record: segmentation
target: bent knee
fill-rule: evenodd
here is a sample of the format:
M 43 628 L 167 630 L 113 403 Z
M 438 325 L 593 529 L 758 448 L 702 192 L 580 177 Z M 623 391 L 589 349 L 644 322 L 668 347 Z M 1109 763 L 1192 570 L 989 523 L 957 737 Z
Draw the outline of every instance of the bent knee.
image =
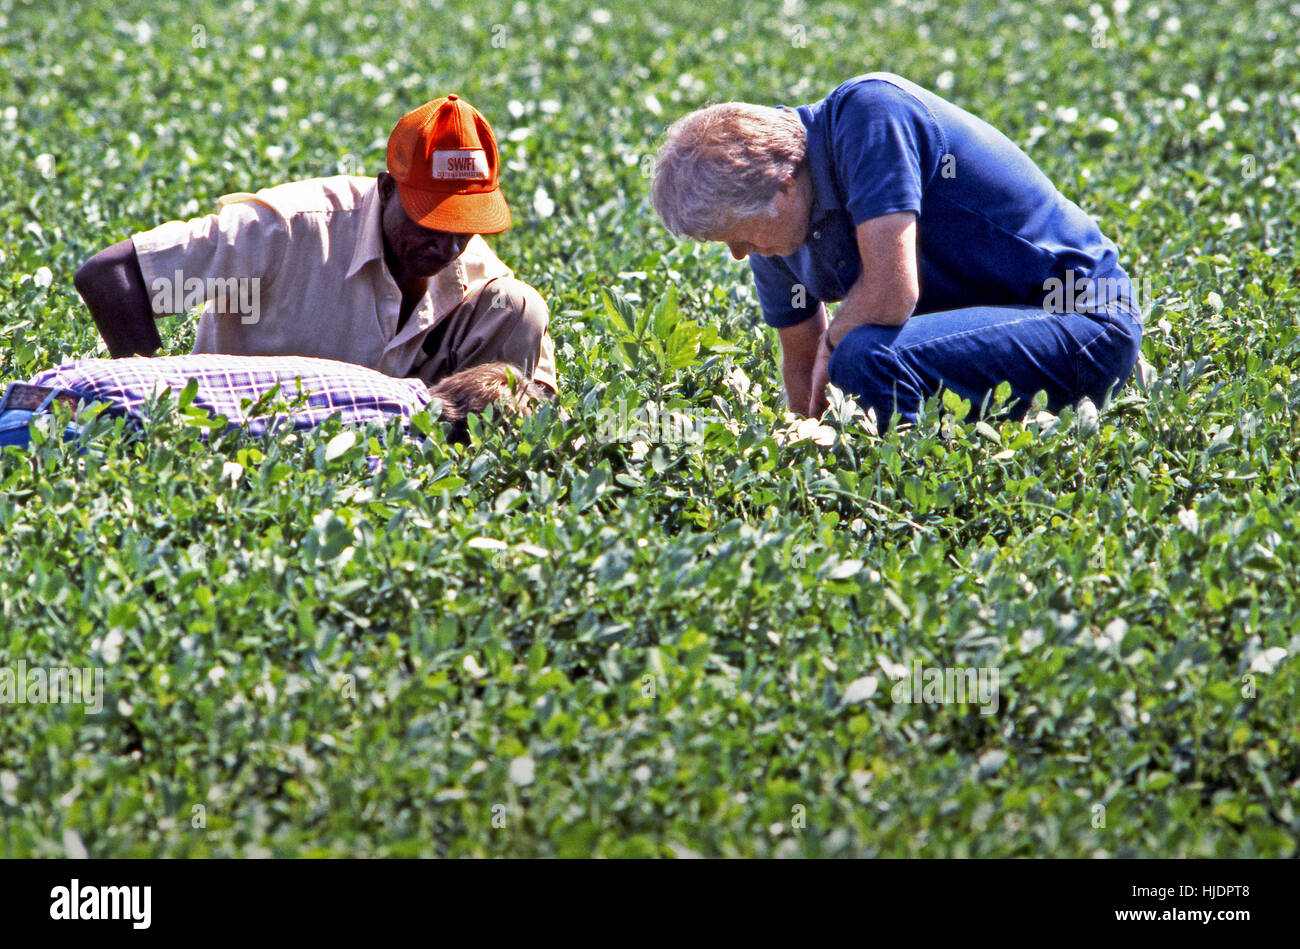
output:
M 1115 321 L 1116 330 L 1114 348 L 1116 373 L 1121 381 L 1127 377 L 1140 356 L 1143 327 L 1135 320 L 1120 316 Z
M 531 332 L 540 337 L 547 329 L 549 322 L 549 310 L 545 301 L 533 287 L 514 277 L 501 277 L 494 280 L 486 289 L 491 301 L 490 307 L 508 312 L 525 332 Z
M 882 376 L 891 375 L 897 358 L 890 346 L 898 335 L 897 327 L 861 326 L 849 332 L 831 354 L 828 366 L 828 374 L 832 383 L 846 392 L 863 393 L 870 387 L 873 381 L 878 383 Z

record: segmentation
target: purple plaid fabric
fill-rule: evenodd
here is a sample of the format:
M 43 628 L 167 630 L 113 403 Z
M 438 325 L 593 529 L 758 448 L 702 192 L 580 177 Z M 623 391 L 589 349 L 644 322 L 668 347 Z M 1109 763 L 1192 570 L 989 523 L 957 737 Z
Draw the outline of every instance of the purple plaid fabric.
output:
M 312 357 L 193 354 L 177 356 L 79 360 L 38 374 L 29 382 L 70 391 L 89 401 L 104 401 L 136 418 L 143 418 L 142 409 L 152 394 L 169 388 L 178 396 L 192 377 L 199 383 L 193 405 L 221 415 L 259 435 L 274 421 L 300 429 L 311 428 L 337 412 L 345 423 L 386 422 L 397 415 L 405 424 L 430 401 L 427 387 L 418 379 L 391 377 L 359 365 Z M 278 384 L 281 390 L 273 400 L 293 404 L 299 392 L 299 380 L 306 401 L 291 411 L 249 419 L 246 409 Z

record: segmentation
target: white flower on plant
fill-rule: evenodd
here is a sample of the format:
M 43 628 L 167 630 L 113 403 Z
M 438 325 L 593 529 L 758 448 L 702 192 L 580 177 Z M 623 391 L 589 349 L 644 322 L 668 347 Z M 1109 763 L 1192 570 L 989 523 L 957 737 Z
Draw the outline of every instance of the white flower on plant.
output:
M 877 654 L 876 659 L 878 663 L 888 678 L 894 681 L 899 681 L 907 677 L 908 670 L 905 664 L 895 662 L 889 657 L 882 654 Z
M 1024 631 L 1021 636 L 1018 645 L 1021 652 L 1026 653 L 1030 652 L 1043 644 L 1045 638 L 1042 630 L 1037 627 L 1033 627 Z
M 1109 623 L 1102 632 L 1094 638 L 1094 647 L 1100 651 L 1117 647 L 1123 639 L 1129 628 L 1127 622 L 1121 618 L 1116 618 Z
M 226 670 L 222 665 L 217 665 L 208 670 L 207 677 L 213 685 L 219 684 L 226 676 Z
M 544 187 L 539 186 L 535 192 L 533 204 L 534 210 L 538 217 L 545 219 L 550 217 L 554 214 L 556 207 L 555 203 Z
M 1098 120 L 1096 127 L 1099 131 L 1108 134 L 1113 134 L 1119 130 L 1119 123 L 1115 118 L 1107 116 Z
M 1067 123 L 1073 123 L 1079 119 L 1079 110 L 1075 107 L 1057 107 L 1054 114 L 1058 120 Z
M 859 704 L 865 701 L 877 692 L 878 682 L 876 676 L 868 675 L 859 678 L 850 683 L 846 689 L 842 700 L 845 705 Z
M 1007 753 L 1000 749 L 991 749 L 983 754 L 977 759 L 976 766 L 978 774 L 982 777 L 991 776 L 1001 769 L 1008 759 Z
M 288 89 L 289 85 L 287 80 L 283 77 L 277 76 L 271 81 L 271 88 L 273 92 L 278 95 L 284 94 Z
M 46 288 L 52 285 L 53 279 L 53 272 L 48 266 L 41 266 L 35 272 L 32 277 L 33 284 L 39 288 Z
M 1226 127 L 1225 121 L 1219 112 L 1215 111 L 1198 125 L 1197 130 L 1199 134 L 1204 135 L 1212 131 L 1224 131 Z
M 518 100 L 511 99 L 507 104 L 507 110 L 513 119 L 517 119 L 522 118 L 526 110 L 524 104 Z
M 463 658 L 462 666 L 465 672 L 475 679 L 480 679 L 487 675 L 487 671 L 480 666 L 475 656 L 470 653 Z
M 56 162 L 55 155 L 48 153 L 42 153 L 37 155 L 34 161 L 35 168 L 42 177 L 48 180 L 55 178 Z
M 120 628 L 111 628 L 99 643 L 97 649 L 101 658 L 108 664 L 115 664 L 120 660 L 121 648 L 125 638 Z
M 509 767 L 509 779 L 516 785 L 524 786 L 533 783 L 535 776 L 535 760 L 528 756 L 518 756 L 511 760 Z
M 591 17 L 592 21 L 599 25 L 608 25 L 612 20 L 612 14 L 607 10 L 598 8 L 591 12 Z
M 1116 707 L 1125 726 L 1131 727 L 1138 723 L 1138 714 L 1134 703 L 1136 699 L 1136 692 L 1129 690 L 1121 694 Z
M 1250 664 L 1250 670 L 1263 674 L 1272 674 L 1280 662 L 1287 657 L 1287 649 L 1283 647 L 1271 647 L 1255 655 Z
M 285 156 L 285 150 L 282 146 L 269 145 L 264 149 L 264 154 L 267 159 L 273 162 L 278 162 Z
M 954 73 L 950 70 L 945 70 L 936 77 L 935 84 L 936 88 L 941 91 L 948 91 L 952 89 L 955 83 Z

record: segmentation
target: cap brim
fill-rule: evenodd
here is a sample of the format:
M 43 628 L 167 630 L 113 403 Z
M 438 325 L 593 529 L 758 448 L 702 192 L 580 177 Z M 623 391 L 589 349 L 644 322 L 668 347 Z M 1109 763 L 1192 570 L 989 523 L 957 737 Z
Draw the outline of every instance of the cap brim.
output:
M 398 184 L 398 192 L 403 208 L 412 221 L 425 228 L 452 233 L 495 234 L 510 229 L 512 222 L 510 209 L 500 189 L 485 193 L 447 194 L 419 190 Z

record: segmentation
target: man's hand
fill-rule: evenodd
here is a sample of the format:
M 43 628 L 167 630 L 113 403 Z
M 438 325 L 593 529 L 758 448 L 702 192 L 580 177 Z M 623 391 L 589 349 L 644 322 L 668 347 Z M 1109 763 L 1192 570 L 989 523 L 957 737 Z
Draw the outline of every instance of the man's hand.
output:
M 823 348 L 822 338 L 826 327 L 825 307 L 820 305 L 815 315 L 801 323 L 778 330 L 782 351 L 782 375 L 786 390 L 788 408 L 792 412 L 807 414 L 812 393 L 813 374 L 819 349 Z
M 811 373 L 811 385 L 809 403 L 806 415 L 813 418 L 820 418 L 828 406 L 826 388 L 829 383 L 828 365 L 830 354 L 825 342 L 824 333 L 818 346 Z

